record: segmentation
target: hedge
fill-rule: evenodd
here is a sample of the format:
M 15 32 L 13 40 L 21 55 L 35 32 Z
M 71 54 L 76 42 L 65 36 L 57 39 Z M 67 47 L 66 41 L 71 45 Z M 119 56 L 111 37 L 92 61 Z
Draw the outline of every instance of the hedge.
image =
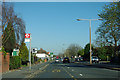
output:
M 10 58 L 10 62 L 9 67 L 10 65 L 10 70 L 15 69 L 17 69 L 21 67 L 21 63 L 20 56 L 11 56 Z

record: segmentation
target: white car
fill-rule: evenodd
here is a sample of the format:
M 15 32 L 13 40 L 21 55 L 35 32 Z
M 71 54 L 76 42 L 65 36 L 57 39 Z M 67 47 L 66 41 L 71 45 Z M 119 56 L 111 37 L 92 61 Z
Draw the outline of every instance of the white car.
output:
M 61 58 L 62 63 L 63 61 L 63 59 Z
M 55 59 L 56 64 L 57 63 L 61 61 L 59 59 Z
M 95 63 L 99 63 L 99 58 L 96 56 L 92 56 L 92 63 L 95 62 Z

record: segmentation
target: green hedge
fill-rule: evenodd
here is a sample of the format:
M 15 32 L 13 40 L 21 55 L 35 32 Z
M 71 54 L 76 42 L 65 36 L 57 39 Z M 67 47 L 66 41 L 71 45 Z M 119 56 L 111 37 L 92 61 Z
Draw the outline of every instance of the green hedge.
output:
M 21 67 L 21 63 L 20 56 L 11 56 L 10 59 L 10 65 L 9 63 L 10 67 L 10 71 L 12 69 L 17 69 Z

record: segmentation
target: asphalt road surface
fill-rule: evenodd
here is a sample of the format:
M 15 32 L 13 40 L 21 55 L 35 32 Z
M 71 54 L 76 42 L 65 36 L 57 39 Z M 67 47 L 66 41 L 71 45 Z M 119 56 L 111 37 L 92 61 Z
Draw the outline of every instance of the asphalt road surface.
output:
M 76 79 L 85 78 L 105 78 L 103 79 L 110 78 L 118 78 L 118 71 L 107 69 L 103 68 L 99 68 L 91 66 L 83 65 L 84 64 L 69 63 L 57 63 L 53 62 L 51 63 L 44 69 L 40 72 L 35 75 L 34 78 L 72 78 L 78 80 Z
M 29 68 L 25 68 L 21 70 L 19 70 L 12 72 L 7 73 L 3 75 L 3 78 L 21 78 L 23 80 L 27 78 L 31 79 L 29 80 L 41 79 L 39 80 L 45 79 L 43 80 L 50 79 L 56 79 L 54 80 L 62 79 L 69 80 L 67 79 L 77 80 L 81 80 L 82 77 L 82 80 L 87 79 L 92 79 L 90 80 L 96 79 L 107 80 L 107 79 L 111 80 L 115 79 L 113 80 L 118 80 L 119 76 L 119 73 L 120 71 L 107 69 L 103 68 L 93 67 L 95 66 L 90 66 L 80 63 L 61 63 L 63 62 L 58 63 L 52 62 L 47 62 L 49 63 L 39 64 L 38 64 L 34 66 L 32 66 L 32 71 L 30 71 L 30 72 L 26 70 Z M 13 80 L 15 79 L 10 79 Z

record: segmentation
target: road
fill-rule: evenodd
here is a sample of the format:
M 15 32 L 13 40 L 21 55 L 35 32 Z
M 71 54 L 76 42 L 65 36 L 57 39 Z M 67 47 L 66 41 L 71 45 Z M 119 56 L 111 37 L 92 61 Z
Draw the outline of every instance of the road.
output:
M 30 75 L 24 76 L 24 78 L 32 78 L 29 80 L 41 79 L 52 78 L 50 79 L 57 78 L 61 78 L 59 79 L 68 78 L 76 80 L 80 80 L 82 78 L 86 78 L 86 79 L 90 78 L 99 79 L 97 78 L 102 78 L 102 80 L 107 78 L 111 79 L 118 78 L 118 75 L 119 71 L 113 70 L 102 68 L 95 67 L 93 66 L 89 66 L 81 63 L 77 64 L 79 63 L 65 63 L 59 62 L 61 63 L 50 62 L 52 63 L 47 63 L 42 67 L 41 67 L 38 65 L 35 69 Z M 3 78 L 7 78 L 5 76 L 5 74 Z
M 108 69 L 98 68 L 92 66 L 82 65 L 84 64 L 69 63 L 63 63 L 65 64 L 61 63 L 57 63 L 53 62 L 54 63 L 50 63 L 48 67 L 43 70 L 33 77 L 36 78 L 74 78 L 72 79 L 79 78 L 117 78 L 118 76 L 118 71 Z

